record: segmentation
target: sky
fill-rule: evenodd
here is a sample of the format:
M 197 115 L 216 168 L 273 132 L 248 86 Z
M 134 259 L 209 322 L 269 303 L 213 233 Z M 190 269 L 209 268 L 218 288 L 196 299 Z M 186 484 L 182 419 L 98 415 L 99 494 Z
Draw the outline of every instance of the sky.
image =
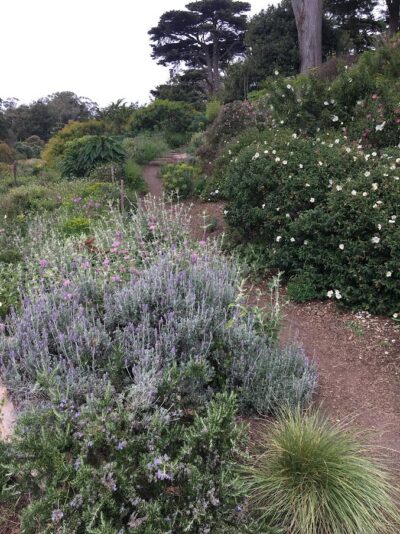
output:
M 102 107 L 122 97 L 129 102 L 146 103 L 149 99 L 149 91 L 169 78 L 169 69 L 156 64 L 150 57 L 151 51 L 148 30 L 157 24 L 163 12 L 173 9 L 183 9 L 188 0 L 4 0 L 1 7 L 0 49 L 2 53 L 0 81 L 0 98 L 16 97 L 22 102 L 28 102 L 58 91 L 72 91 L 81 96 L 91 98 Z M 252 6 L 252 15 L 272 4 L 277 4 L 279 0 L 248 0 Z

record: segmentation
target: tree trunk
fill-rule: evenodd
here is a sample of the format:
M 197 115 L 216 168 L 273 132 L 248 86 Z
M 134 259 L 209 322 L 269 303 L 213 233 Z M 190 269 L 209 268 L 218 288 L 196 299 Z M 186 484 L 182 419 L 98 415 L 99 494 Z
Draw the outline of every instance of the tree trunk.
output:
M 301 62 L 301 72 L 306 74 L 312 69 L 321 65 L 322 61 L 322 0 L 292 0 L 292 5 L 295 17 L 298 34 L 299 46 Z
M 399 31 L 400 27 L 400 0 L 386 0 L 389 16 L 389 33 L 392 35 Z

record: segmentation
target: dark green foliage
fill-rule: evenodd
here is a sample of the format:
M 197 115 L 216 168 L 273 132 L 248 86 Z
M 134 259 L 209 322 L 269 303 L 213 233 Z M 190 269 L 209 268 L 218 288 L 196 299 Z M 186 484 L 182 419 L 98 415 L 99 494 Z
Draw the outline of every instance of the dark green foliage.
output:
M 289 299 L 295 302 L 306 302 L 326 295 L 323 295 L 317 291 L 315 284 L 315 279 L 309 272 L 305 271 L 304 273 L 297 275 L 290 279 L 287 285 L 287 295 Z
M 58 528 L 70 533 L 91 532 L 124 532 L 133 529 L 139 533 L 168 532 L 201 532 L 205 530 L 220 532 L 247 532 L 242 514 L 235 510 L 236 505 L 242 504 L 244 498 L 236 471 L 235 461 L 241 456 L 242 430 L 235 424 L 236 400 L 232 394 L 217 394 L 215 399 L 193 410 L 182 410 L 180 405 L 158 406 L 136 386 L 132 385 L 119 395 L 110 386 L 97 398 L 92 398 L 79 407 L 66 400 L 54 399 L 48 408 L 25 414 L 19 422 L 14 443 L 14 469 L 20 491 L 29 492 L 32 501 L 22 511 L 22 529 L 27 534 L 51 532 Z
M 122 143 L 122 145 L 129 159 L 131 159 L 140 165 L 146 164 L 164 155 L 168 152 L 169 148 L 163 135 L 159 134 L 152 134 L 149 133 L 145 134 L 141 134 L 133 138 L 125 138 Z
M 157 26 L 152 28 L 149 33 L 153 42 L 152 46 L 153 50 L 152 57 L 158 60 L 158 64 L 175 66 L 184 63 L 189 68 L 203 71 L 203 80 L 207 83 L 208 92 L 215 93 L 220 89 L 220 71 L 229 64 L 234 57 L 244 52 L 244 33 L 246 26 L 246 12 L 250 10 L 250 3 L 228 0 L 202 0 L 188 3 L 185 11 L 168 11 L 162 15 Z
M 184 102 L 180 102 L 165 100 L 157 100 L 147 106 L 143 107 L 136 111 L 132 117 L 130 124 L 130 130 L 134 136 L 144 131 L 151 132 L 161 132 L 172 139 L 179 137 L 180 144 L 189 140 L 190 134 L 190 128 L 196 113 L 192 106 Z M 177 146 L 175 141 L 173 146 Z
M 18 249 L 12 248 L 2 248 L 0 251 L 0 262 L 8 264 L 13 264 L 18 263 L 22 260 L 22 256 L 20 251 Z
M 70 142 L 67 146 L 61 164 L 61 169 L 63 177 L 81 177 L 88 176 L 93 169 L 99 164 L 111 162 L 120 163 L 125 159 L 126 155 L 120 142 L 110 137 L 100 136 L 92 136 L 88 135 Z
M 203 80 L 203 75 L 202 71 L 194 69 L 189 69 L 180 74 L 171 77 L 169 81 L 165 84 L 160 85 L 150 92 L 156 100 L 165 100 L 183 102 L 193 105 L 198 110 L 204 109 L 204 104 L 206 97 Z
M 378 0 L 325 0 L 325 9 L 327 16 L 330 21 L 338 30 L 341 42 L 341 47 L 350 51 L 354 50 L 360 52 L 374 45 L 374 38 L 377 32 L 381 32 L 383 29 L 382 21 L 377 20 L 374 13 L 379 4 Z

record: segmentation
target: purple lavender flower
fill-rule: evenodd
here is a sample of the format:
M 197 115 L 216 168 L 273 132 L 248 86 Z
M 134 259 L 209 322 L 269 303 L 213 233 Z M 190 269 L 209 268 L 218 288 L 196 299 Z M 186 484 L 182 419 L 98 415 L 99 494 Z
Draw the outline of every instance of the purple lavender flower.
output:
M 57 524 L 60 523 L 64 515 L 62 511 L 59 509 L 55 509 L 54 511 L 53 509 L 51 516 L 53 523 Z
M 45 269 L 48 265 L 48 261 L 44 259 L 40 260 L 39 259 L 39 264 L 42 269 Z

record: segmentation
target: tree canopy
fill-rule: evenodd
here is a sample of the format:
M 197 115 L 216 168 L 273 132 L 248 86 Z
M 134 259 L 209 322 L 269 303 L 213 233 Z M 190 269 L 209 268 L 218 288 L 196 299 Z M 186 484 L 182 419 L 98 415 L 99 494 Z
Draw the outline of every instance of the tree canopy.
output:
M 230 0 L 201 0 L 188 3 L 185 10 L 174 10 L 164 13 L 161 17 L 158 25 L 149 31 L 152 43 L 152 57 L 162 65 L 171 65 L 176 68 L 184 65 L 189 68 L 201 70 L 207 85 L 208 92 L 212 94 L 217 92 L 220 88 L 221 71 L 231 62 L 234 57 L 245 52 L 244 37 L 247 21 L 246 13 L 251 9 L 250 3 Z

